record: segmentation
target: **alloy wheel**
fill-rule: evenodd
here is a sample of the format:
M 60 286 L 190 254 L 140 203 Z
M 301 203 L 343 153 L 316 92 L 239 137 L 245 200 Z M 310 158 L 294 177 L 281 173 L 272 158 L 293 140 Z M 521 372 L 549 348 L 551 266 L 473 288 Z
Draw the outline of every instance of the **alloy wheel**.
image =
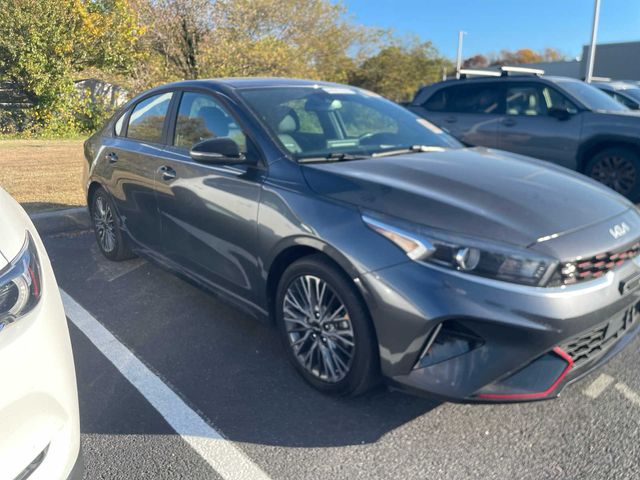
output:
M 116 242 L 115 223 L 113 213 L 111 207 L 103 196 L 98 196 L 95 201 L 93 212 L 94 225 L 101 246 L 105 252 L 112 252 L 116 247 Z
M 344 379 L 349 372 L 354 358 L 355 342 L 352 324 L 349 314 L 343 302 L 327 282 L 313 275 L 304 275 L 295 278 L 289 285 L 284 296 L 283 305 L 284 322 L 289 343 L 297 360 L 304 369 L 315 377 L 329 383 L 336 383 Z
M 600 159 L 592 166 L 591 177 L 613 189 L 623 195 L 629 195 L 635 186 L 637 173 L 634 164 L 628 159 L 623 156 L 610 155 L 612 156 L 606 156 Z

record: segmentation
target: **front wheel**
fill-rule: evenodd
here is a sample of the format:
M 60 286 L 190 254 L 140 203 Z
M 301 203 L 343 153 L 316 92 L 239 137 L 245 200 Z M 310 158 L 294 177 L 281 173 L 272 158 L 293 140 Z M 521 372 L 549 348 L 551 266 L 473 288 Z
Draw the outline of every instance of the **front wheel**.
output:
M 628 149 L 616 147 L 606 149 L 598 153 L 588 162 L 585 173 L 592 178 L 604 184 L 633 201 L 640 199 L 640 159 L 636 153 Z
M 284 272 L 278 288 L 276 302 L 276 320 L 291 362 L 306 381 L 321 392 L 336 395 L 353 396 L 363 393 L 376 383 L 378 376 L 378 362 L 377 345 L 367 310 L 350 279 L 339 269 L 321 255 L 314 255 L 297 261 Z

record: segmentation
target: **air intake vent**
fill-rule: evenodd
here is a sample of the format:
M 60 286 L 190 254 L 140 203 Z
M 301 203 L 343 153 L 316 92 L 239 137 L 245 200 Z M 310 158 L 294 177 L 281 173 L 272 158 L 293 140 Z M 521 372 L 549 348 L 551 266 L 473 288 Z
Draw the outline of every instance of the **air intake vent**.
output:
M 578 368 L 582 365 L 594 360 L 602 355 L 637 323 L 638 309 L 639 304 L 636 304 L 606 323 L 578 336 L 560 347 L 573 359 L 574 367 Z

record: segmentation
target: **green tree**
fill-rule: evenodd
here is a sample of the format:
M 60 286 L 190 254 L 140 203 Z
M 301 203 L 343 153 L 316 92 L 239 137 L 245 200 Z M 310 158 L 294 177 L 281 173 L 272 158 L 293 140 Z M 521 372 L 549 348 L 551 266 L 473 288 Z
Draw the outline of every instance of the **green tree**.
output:
M 0 78 L 11 80 L 33 105 L 29 112 L 34 128 L 47 128 L 54 132 L 77 129 L 77 111 L 82 108 L 79 97 L 74 94 L 73 74 L 90 66 L 112 71 L 126 71 L 137 61 L 131 49 L 142 31 L 127 0 L 0 0 Z
M 444 71 L 451 68 L 451 63 L 440 55 L 431 42 L 418 42 L 414 40 L 404 44 L 396 41 L 391 45 L 383 48 L 375 55 L 366 59 L 349 74 L 349 83 L 374 91 L 394 101 L 408 101 L 413 98 L 414 93 L 421 85 L 441 80 Z

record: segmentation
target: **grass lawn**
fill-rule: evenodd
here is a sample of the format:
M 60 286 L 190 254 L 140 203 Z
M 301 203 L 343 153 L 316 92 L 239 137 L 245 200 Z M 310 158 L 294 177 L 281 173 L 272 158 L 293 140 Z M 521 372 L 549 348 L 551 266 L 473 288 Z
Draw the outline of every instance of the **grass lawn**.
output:
M 85 204 L 81 182 L 84 158 L 82 140 L 0 140 L 0 186 L 15 198 L 29 213 L 42 211 L 80 206 Z

